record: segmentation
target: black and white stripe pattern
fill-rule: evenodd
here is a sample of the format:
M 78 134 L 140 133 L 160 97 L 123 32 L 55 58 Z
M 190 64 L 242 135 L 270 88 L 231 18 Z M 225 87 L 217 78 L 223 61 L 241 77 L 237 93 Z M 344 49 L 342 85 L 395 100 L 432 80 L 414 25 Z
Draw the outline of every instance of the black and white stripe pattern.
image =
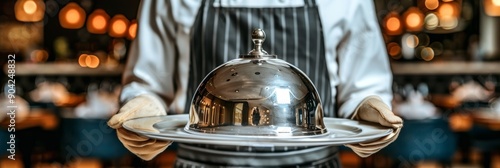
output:
M 326 63 L 322 27 L 318 12 L 314 0 L 305 0 L 305 6 L 301 7 L 277 8 L 235 8 L 213 7 L 214 0 L 207 0 L 203 2 L 193 27 L 191 41 L 191 51 L 190 70 L 188 92 L 188 105 L 191 100 L 193 94 L 198 85 L 209 72 L 218 66 L 247 52 L 253 48 L 249 33 L 253 28 L 263 28 L 267 34 L 267 38 L 263 48 L 271 54 L 275 54 L 281 59 L 293 64 L 306 73 L 315 85 L 322 100 L 325 116 L 331 117 L 335 117 L 335 108 Z M 191 108 L 184 108 L 188 110 Z

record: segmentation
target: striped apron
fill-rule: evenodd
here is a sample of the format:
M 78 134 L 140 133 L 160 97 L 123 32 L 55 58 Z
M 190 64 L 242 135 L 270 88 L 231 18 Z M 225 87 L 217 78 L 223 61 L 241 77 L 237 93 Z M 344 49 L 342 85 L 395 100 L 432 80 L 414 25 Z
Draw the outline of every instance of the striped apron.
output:
M 325 115 L 329 117 L 335 117 L 334 101 L 329 80 L 325 55 L 324 42 L 321 22 L 315 0 L 305 0 L 305 5 L 301 7 L 271 8 L 237 8 L 221 7 L 218 0 L 204 0 L 199 10 L 191 32 L 190 70 L 187 95 L 188 95 L 186 110 L 189 111 L 189 106 L 193 95 L 198 85 L 206 75 L 218 66 L 230 60 L 237 58 L 239 54 L 247 54 L 253 47 L 250 32 L 256 28 L 261 28 L 266 32 L 267 38 L 263 45 L 263 49 L 296 66 L 307 74 L 316 87 L 321 98 Z M 308 167 L 318 165 L 330 167 L 339 167 L 336 147 L 312 147 L 307 148 L 299 147 L 262 148 L 248 147 L 231 147 L 200 145 L 192 145 L 180 144 L 178 151 L 178 158 L 176 162 L 176 167 L 205 167 L 210 166 L 251 167 L 256 166 L 260 167 L 303 166 Z M 260 157 L 263 151 L 267 156 L 271 153 L 276 153 L 276 157 Z

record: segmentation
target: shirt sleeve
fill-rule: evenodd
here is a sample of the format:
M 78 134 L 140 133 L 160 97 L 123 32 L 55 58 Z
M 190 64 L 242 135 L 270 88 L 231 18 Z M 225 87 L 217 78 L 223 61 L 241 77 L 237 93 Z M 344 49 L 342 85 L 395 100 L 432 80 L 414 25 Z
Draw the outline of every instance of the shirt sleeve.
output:
M 380 96 L 385 103 L 390 107 L 390 103 L 392 100 L 392 92 L 391 88 L 392 82 L 392 73 L 389 64 L 388 57 L 377 20 L 373 1 L 353 1 L 354 3 L 345 20 L 347 21 L 345 34 L 337 49 L 338 57 L 338 73 L 339 79 L 337 101 L 339 104 L 339 113 L 340 117 L 347 118 L 351 117 L 354 111 L 361 101 L 368 96 L 373 95 Z
M 120 102 L 125 102 L 139 95 L 148 94 L 160 97 L 163 101 L 166 110 L 168 104 L 174 99 L 177 82 L 176 77 L 176 71 L 177 49 L 175 41 L 176 37 L 176 23 L 173 18 L 172 13 L 172 8 L 168 1 L 158 0 L 141 1 L 138 16 L 138 29 L 136 38 L 132 43 L 129 51 L 128 58 L 122 80 L 123 88 L 120 98 Z

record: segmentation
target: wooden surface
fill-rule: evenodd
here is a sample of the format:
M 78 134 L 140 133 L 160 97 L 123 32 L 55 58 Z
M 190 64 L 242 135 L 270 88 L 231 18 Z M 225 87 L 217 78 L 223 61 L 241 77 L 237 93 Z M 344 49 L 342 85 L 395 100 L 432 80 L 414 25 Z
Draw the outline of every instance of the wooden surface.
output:
M 392 62 L 391 65 L 392 70 L 395 75 L 442 75 L 465 74 L 500 74 L 500 62 L 478 62 L 456 61 L 441 61 L 439 62 Z M 123 64 L 112 66 L 101 65 L 96 68 L 81 67 L 75 62 L 66 62 L 64 63 L 42 63 L 38 64 L 32 63 L 16 63 L 16 75 L 118 75 L 122 74 L 124 68 Z M 6 67 L 4 67 L 4 72 L 6 71 Z
M 121 64 L 117 65 L 109 66 L 105 65 L 101 65 L 96 68 L 81 67 L 75 62 L 66 62 L 64 63 L 39 63 L 41 64 L 33 63 L 15 63 L 16 69 L 15 75 L 90 75 L 94 76 L 103 75 L 121 75 L 124 69 L 124 65 Z M 4 66 L 4 73 L 8 69 Z
M 476 111 L 478 112 L 473 112 L 471 116 L 475 124 L 482 125 L 492 130 L 496 131 L 500 131 L 500 112 L 484 112 Z
M 465 74 L 500 74 L 500 62 L 476 62 L 454 61 L 446 61 L 441 62 L 411 62 L 406 63 L 398 62 L 392 62 L 391 66 L 394 75 L 442 75 Z
M 19 117 L 19 115 L 16 115 L 15 129 L 18 130 L 35 127 L 39 127 L 39 126 L 46 130 L 52 130 L 58 127 L 59 121 L 55 113 L 52 111 L 45 109 L 31 109 L 28 114 L 22 117 Z M 9 117 L 5 119 L 1 121 L 0 122 L 0 128 L 2 129 L 6 129 L 10 123 Z

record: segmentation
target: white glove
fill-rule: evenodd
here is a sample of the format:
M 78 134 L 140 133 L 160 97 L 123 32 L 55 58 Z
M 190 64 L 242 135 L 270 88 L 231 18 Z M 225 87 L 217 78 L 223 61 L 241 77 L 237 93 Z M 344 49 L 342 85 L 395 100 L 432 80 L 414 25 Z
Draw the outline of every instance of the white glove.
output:
M 109 126 L 117 130 L 118 138 L 127 149 L 139 157 L 144 160 L 150 160 L 160 153 L 164 151 L 172 142 L 166 141 L 160 141 L 155 139 L 151 139 L 134 133 L 127 130 L 122 127 L 122 123 L 128 120 L 136 118 L 154 116 L 166 115 L 166 111 L 161 102 L 157 97 L 150 95 L 141 95 L 137 97 L 130 100 L 124 105 L 120 109 L 118 113 L 113 116 L 108 122 Z M 145 123 L 145 124 L 136 123 L 131 126 L 136 129 L 155 133 L 159 132 L 156 129 L 152 128 L 150 124 Z
M 403 126 L 403 120 L 399 117 L 394 114 L 386 104 L 382 101 L 380 97 L 376 96 L 369 96 L 360 103 L 356 109 L 352 119 L 356 120 L 360 120 L 378 123 L 384 126 L 393 128 L 393 132 L 385 137 L 383 137 L 375 141 L 356 144 L 345 145 L 350 148 L 357 154 L 361 157 L 367 157 L 372 154 L 377 152 L 391 143 L 396 140 Z

